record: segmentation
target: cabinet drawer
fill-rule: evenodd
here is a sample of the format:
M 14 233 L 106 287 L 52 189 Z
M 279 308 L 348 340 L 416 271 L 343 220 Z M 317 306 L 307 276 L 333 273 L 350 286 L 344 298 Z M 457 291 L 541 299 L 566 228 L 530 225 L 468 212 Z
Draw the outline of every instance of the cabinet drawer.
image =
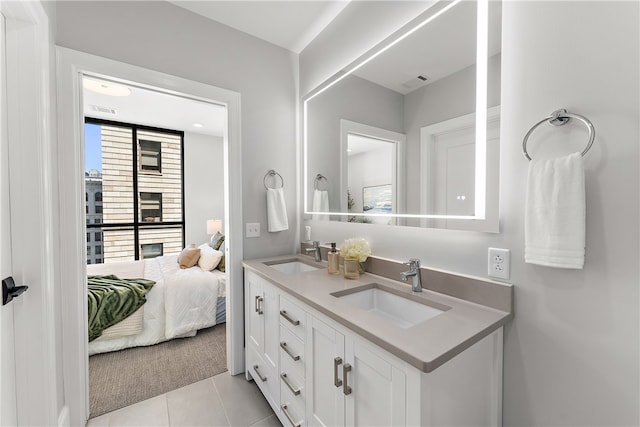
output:
M 251 345 L 247 347 L 247 369 L 262 392 L 273 407 L 277 407 L 278 403 L 280 400 L 280 383 L 278 375 L 259 355 Z
M 306 312 L 298 306 L 282 295 L 280 297 L 280 324 L 283 325 L 295 334 L 299 338 L 304 342 L 306 327 Z
M 281 377 L 280 381 L 281 385 L 281 403 L 280 407 L 283 417 L 288 420 L 284 424 L 285 427 L 288 425 L 292 427 L 305 425 L 305 411 L 304 388 L 298 384 L 294 384 L 292 380 L 290 382 L 294 389 L 300 389 L 300 394 L 295 395 L 287 385 Z
M 306 358 L 304 352 L 305 348 L 304 343 L 289 330 L 286 327 L 280 326 L 280 357 L 281 365 L 286 365 L 289 369 L 294 370 L 302 375 L 304 373 L 304 369 Z

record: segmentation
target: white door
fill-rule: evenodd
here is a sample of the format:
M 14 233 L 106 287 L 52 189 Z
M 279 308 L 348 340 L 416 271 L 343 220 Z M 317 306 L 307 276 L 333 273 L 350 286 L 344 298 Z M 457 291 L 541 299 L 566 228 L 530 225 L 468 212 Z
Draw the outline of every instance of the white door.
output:
M 7 130 L 6 79 L 5 71 L 6 59 L 5 42 L 6 38 L 5 17 L 0 14 L 0 98 L 3 102 L 0 106 L 0 237 L 0 278 L 4 279 L 12 274 L 11 269 L 11 228 L 9 194 L 8 148 Z M 0 306 L 0 425 L 17 425 L 16 402 L 14 331 L 13 318 L 13 305 Z
M 347 386 L 348 392 L 345 401 L 345 413 L 346 425 L 353 426 L 401 426 L 406 425 L 406 374 L 402 368 L 395 365 L 384 357 L 379 349 L 374 348 L 357 339 L 348 337 L 346 344 L 346 366 L 350 368 L 349 372 L 344 375 L 343 380 Z
M 306 365 L 307 397 L 307 419 L 310 426 L 345 426 L 345 398 L 342 379 L 344 364 L 344 335 L 316 318 L 312 318 L 307 331 L 307 347 L 305 352 L 308 356 Z

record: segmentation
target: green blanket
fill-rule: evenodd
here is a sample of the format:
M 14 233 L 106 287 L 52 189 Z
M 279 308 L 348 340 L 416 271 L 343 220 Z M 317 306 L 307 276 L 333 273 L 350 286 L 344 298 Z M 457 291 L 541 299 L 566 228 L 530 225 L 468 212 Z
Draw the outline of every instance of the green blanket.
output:
M 88 276 L 88 305 L 89 341 L 92 341 L 100 336 L 105 329 L 123 320 L 132 314 L 146 302 L 146 295 L 156 282 L 140 278 L 132 279 L 121 279 L 114 275 L 106 275 L 104 276 Z

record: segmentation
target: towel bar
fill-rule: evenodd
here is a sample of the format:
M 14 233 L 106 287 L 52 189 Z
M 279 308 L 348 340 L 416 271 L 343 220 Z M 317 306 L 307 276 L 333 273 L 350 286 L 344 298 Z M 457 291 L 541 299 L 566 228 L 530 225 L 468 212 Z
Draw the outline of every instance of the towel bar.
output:
M 540 125 L 545 122 L 549 123 L 556 126 L 560 126 L 565 124 L 572 118 L 579 120 L 589 129 L 589 139 L 586 147 L 581 154 L 583 156 L 590 150 L 595 138 L 595 130 L 593 125 L 586 117 L 576 114 L 567 112 L 567 109 L 558 109 L 543 119 L 534 124 L 526 134 L 523 140 L 522 148 L 524 156 L 530 161 L 532 160 L 527 151 L 527 145 L 528 139 L 534 130 Z
M 328 186 L 328 180 L 325 176 L 321 174 L 317 174 L 314 180 L 314 189 L 318 190 L 320 189 L 319 186 L 321 179 L 322 181 L 323 179 Z
M 263 179 L 264 188 L 268 190 L 270 187 L 267 186 L 267 178 L 271 176 L 275 177 L 275 176 L 279 177 L 281 182 L 281 188 L 285 187 L 284 186 L 284 181 L 281 175 L 275 171 L 276 170 L 270 169 L 265 175 Z M 277 187 L 273 187 L 274 190 Z

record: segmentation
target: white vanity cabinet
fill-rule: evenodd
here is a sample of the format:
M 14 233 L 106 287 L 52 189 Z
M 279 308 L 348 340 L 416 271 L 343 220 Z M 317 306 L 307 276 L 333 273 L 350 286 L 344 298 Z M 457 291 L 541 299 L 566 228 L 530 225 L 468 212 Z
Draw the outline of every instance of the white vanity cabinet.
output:
M 278 292 L 276 287 L 264 279 L 250 272 L 245 272 L 245 325 L 246 347 L 246 368 L 248 372 L 258 385 L 272 407 L 278 407 L 280 400 L 279 359 L 279 315 Z
M 406 374 L 403 363 L 396 363 L 390 358 L 385 357 L 384 351 L 364 342 L 349 332 L 342 333 L 316 317 L 312 317 L 308 329 L 307 353 L 309 354 L 307 369 L 307 418 L 311 426 L 397 426 L 406 425 Z
M 461 352 L 454 355 L 442 355 L 445 360 L 434 369 L 422 370 L 407 360 L 391 353 L 375 343 L 377 338 L 365 338 L 335 319 L 295 297 L 295 292 L 282 289 L 250 270 L 245 270 L 245 312 L 247 376 L 253 377 L 283 425 L 289 427 L 318 426 L 443 426 L 500 426 L 502 407 L 502 326 L 477 338 Z

